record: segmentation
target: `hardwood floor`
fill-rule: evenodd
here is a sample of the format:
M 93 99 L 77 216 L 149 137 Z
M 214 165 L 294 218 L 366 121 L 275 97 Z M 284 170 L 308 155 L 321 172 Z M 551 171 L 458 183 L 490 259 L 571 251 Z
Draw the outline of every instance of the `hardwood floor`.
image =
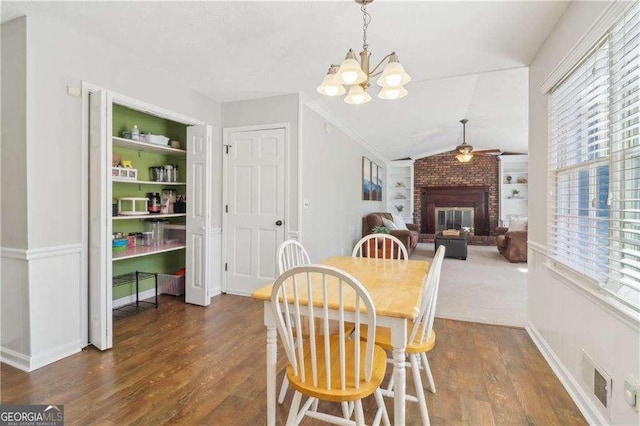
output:
M 114 322 L 114 348 L 104 353 L 90 347 L 80 353 L 27 374 L 2 363 L 0 370 L 0 401 L 4 404 L 64 404 L 67 424 L 198 424 L 219 425 L 234 424 L 253 425 L 265 423 L 265 339 L 262 303 L 249 298 L 224 295 L 215 298 L 210 308 L 188 305 L 170 296 L 161 296 L 159 308 Z M 429 357 L 437 388 L 437 394 L 426 393 L 431 424 L 508 425 L 587 424 L 581 414 L 524 330 L 520 329 L 436 319 L 437 343 Z M 409 402 L 407 406 L 407 424 L 420 424 L 418 404 Z M 284 405 L 278 407 L 278 424 L 284 424 L 291 398 L 290 393 Z M 372 397 L 365 401 L 365 414 L 369 423 L 376 403 Z M 285 366 L 284 354 L 279 351 L 279 383 Z M 319 409 L 340 413 L 338 408 L 322 402 Z M 393 418 L 393 402 L 385 398 L 389 415 Z M 407 391 L 413 392 L 412 379 L 407 379 Z M 304 424 L 314 424 L 306 419 Z

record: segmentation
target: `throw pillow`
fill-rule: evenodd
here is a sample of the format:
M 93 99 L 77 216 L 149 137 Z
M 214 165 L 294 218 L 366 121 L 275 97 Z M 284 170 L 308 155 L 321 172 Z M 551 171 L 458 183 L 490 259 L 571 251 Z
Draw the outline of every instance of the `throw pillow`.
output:
M 390 230 L 394 230 L 398 229 L 395 224 L 395 223 L 388 219 L 384 218 L 382 218 L 384 226 Z
M 511 218 L 510 222 L 509 223 L 509 231 L 527 231 L 528 229 L 528 218 L 526 217 L 518 217 L 516 218 Z
M 408 230 L 408 229 L 404 220 L 400 215 L 396 214 L 392 214 L 393 220 L 393 222 L 398 230 Z

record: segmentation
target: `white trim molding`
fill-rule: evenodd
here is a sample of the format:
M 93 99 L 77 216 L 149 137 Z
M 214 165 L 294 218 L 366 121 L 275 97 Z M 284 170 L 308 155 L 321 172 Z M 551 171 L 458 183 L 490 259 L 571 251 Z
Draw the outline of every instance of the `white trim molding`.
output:
M 546 94 L 550 91 L 572 71 L 580 62 L 585 55 L 594 48 L 594 47 L 610 28 L 626 13 L 627 9 L 633 6 L 634 1 L 614 0 L 610 4 L 561 61 L 551 72 L 543 82 L 541 86 L 541 93 Z
M 0 347 L 0 361 L 8 365 L 26 372 L 30 372 L 61 359 L 80 352 L 82 349 L 81 341 L 79 339 L 70 343 L 56 347 L 47 351 L 31 357 L 17 352 L 4 347 Z
M 528 240 L 527 245 L 528 243 L 528 248 L 537 253 L 546 256 L 547 254 L 547 248 L 546 246 L 536 242 Z
M 0 361 L 6 364 L 23 371 L 27 372 L 31 371 L 31 366 L 30 357 L 15 351 L 9 349 L 4 347 L 0 347 Z
M 2 247 L 0 249 L 0 257 L 2 258 L 26 261 L 34 260 L 64 255 L 81 253 L 82 249 L 82 244 L 79 243 L 75 244 L 71 244 L 32 249 L 22 249 Z
M 530 321 L 525 328 L 534 343 L 554 372 L 589 424 L 597 424 L 603 425 L 611 423 L 601 413 L 598 408 L 574 378 L 571 373 L 561 361 L 532 323 Z
M 79 244 L 72 244 L 57 246 L 47 247 L 43 248 L 31 249 L 27 250 L 27 260 L 32 260 L 48 258 L 58 256 L 62 256 L 70 254 L 76 254 L 81 253 L 82 249 L 82 244 L 78 243 Z
M 298 241 L 300 241 L 300 237 L 299 232 L 290 230 L 288 232 L 288 239 L 292 239 Z
M 74 341 L 51 349 L 31 357 L 30 363 L 31 371 L 52 363 L 59 360 L 79 352 L 82 350 L 81 340 L 79 339 Z
M 27 255 L 28 249 L 21 249 L 4 247 L 0 247 L 0 258 L 5 259 L 11 259 L 24 261 L 28 260 Z

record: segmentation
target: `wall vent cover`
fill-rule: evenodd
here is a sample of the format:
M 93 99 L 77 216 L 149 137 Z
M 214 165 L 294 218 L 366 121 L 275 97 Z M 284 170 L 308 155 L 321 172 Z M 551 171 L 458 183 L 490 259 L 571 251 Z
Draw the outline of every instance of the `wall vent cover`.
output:
M 589 356 L 583 348 L 582 351 L 582 372 L 581 376 L 583 384 L 586 386 L 586 390 L 596 398 L 606 410 L 608 408 L 611 395 L 612 385 L 612 381 L 610 375 L 606 373 L 602 367 L 596 363 L 590 355 Z

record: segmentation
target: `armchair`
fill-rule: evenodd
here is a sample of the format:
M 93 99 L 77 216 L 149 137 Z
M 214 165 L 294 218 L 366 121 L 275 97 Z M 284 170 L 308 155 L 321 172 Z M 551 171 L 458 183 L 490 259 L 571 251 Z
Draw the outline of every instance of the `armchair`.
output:
M 407 226 L 408 230 L 391 230 L 390 234 L 400 240 L 406 248 L 409 255 L 411 254 L 417 245 L 419 237 L 419 226 L 417 225 L 408 223 Z M 381 212 L 377 213 L 371 213 L 364 217 L 362 223 L 362 236 L 364 237 L 372 233 L 372 229 L 377 226 L 384 226 L 382 219 L 383 217 L 389 220 L 393 220 L 391 213 Z
M 514 230 L 510 231 L 509 228 L 501 227 L 496 227 L 497 241 L 497 247 L 500 253 L 510 262 L 515 263 L 527 261 L 527 246 L 528 230 Z

